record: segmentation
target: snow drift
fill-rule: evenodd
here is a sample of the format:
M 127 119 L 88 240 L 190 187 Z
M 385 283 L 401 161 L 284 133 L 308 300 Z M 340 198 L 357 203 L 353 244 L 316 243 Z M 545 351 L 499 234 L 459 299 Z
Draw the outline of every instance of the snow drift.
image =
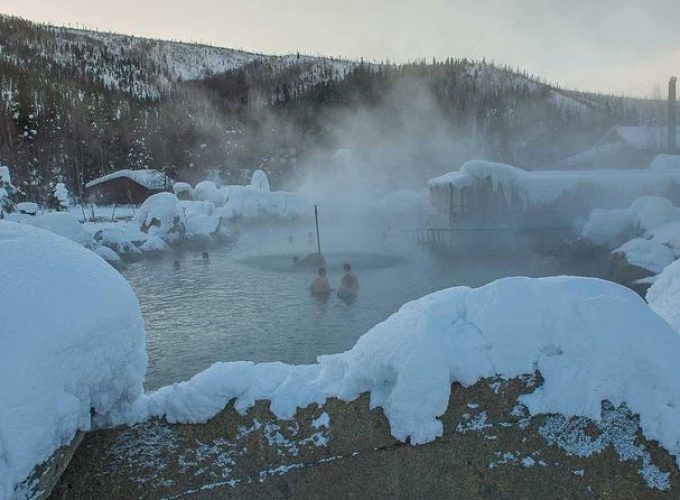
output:
M 15 487 L 27 477 L 35 466 L 48 458 L 55 449 L 70 442 L 78 429 L 89 430 L 92 424 L 91 409 L 103 420 L 111 410 L 120 411 L 141 395 L 146 362 L 144 325 L 137 299 L 124 278 L 96 254 L 64 238 L 26 224 L 0 221 L 0 304 L 0 382 L 0 498 L 10 498 Z
M 603 399 L 617 405 L 625 401 L 631 410 L 640 414 L 641 426 L 647 438 L 655 439 L 675 454 L 680 437 L 680 363 L 680 337 L 631 290 L 607 281 L 589 278 L 560 277 L 538 279 L 508 277 L 477 289 L 459 287 L 443 290 L 404 305 L 399 311 L 363 335 L 352 349 L 338 355 L 320 356 L 317 364 L 294 366 L 278 363 L 217 363 L 188 381 L 163 388 L 139 399 L 133 407 L 112 417 L 118 422 L 136 422 L 152 416 L 164 416 L 171 422 L 205 422 L 234 398 L 237 411 L 244 412 L 258 400 L 270 400 L 271 411 L 280 418 L 292 418 L 296 409 L 334 397 L 349 401 L 369 391 L 372 407 L 383 407 L 395 438 L 416 444 L 431 441 L 442 434 L 441 416 L 447 407 L 452 381 L 468 386 L 485 377 L 499 376 L 510 378 L 540 370 L 545 384 L 521 400 L 533 414 L 550 413 L 585 416 L 599 420 Z

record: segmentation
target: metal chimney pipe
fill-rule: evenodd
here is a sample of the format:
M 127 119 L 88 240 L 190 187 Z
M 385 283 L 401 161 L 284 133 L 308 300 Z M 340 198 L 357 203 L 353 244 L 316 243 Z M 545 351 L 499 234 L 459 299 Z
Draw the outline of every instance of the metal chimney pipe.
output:
M 676 129 L 677 125 L 676 112 L 676 89 L 677 77 L 673 76 L 669 79 L 668 102 L 668 124 L 667 128 L 668 134 L 668 138 L 667 143 L 669 152 L 674 153 L 677 148 L 677 134 Z

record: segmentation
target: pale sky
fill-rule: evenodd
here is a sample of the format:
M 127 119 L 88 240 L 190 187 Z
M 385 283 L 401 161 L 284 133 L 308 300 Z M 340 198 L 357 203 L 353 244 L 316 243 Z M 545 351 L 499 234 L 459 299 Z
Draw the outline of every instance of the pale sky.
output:
M 658 88 L 665 95 L 669 75 L 680 74 L 680 0 L 335 0 L 52 0 L 1 0 L 0 12 L 61 25 L 76 25 L 149 37 L 207 42 L 215 45 L 276 54 L 295 52 L 371 60 L 409 61 L 417 58 L 482 57 L 521 68 L 564 87 L 648 97 Z

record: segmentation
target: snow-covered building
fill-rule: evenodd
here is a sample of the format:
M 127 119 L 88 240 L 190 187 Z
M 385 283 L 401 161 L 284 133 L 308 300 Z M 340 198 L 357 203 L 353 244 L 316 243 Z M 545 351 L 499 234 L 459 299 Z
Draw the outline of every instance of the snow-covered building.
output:
M 169 190 L 175 182 L 162 172 L 152 169 L 145 169 L 137 170 L 123 169 L 92 180 L 85 185 L 87 199 L 98 204 L 139 204 L 145 201 L 150 195 Z
M 590 149 L 567 158 L 558 163 L 558 167 L 584 169 L 596 169 L 610 168 L 614 169 L 629 168 L 642 168 L 650 162 L 657 154 L 668 151 L 668 128 L 664 126 L 616 126 L 611 129 Z M 676 144 L 680 142 L 680 128 L 676 132 Z
M 473 160 L 464 164 L 460 169 L 428 181 L 430 200 L 433 211 L 429 227 L 455 231 L 517 229 L 526 230 L 571 229 L 577 217 L 587 217 L 594 208 L 627 208 L 638 198 L 644 196 L 658 196 L 666 198 L 676 204 L 680 204 L 680 170 L 666 169 L 526 171 L 509 165 Z

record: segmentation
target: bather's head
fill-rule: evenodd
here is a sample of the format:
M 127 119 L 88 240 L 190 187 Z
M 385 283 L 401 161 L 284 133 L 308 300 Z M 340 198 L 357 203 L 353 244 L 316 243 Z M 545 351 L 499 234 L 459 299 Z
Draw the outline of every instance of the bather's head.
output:
M 344 271 L 347 272 L 351 271 L 351 265 L 349 263 L 345 263 L 343 266 Z
M 319 276 L 323 277 L 326 276 L 326 269 L 324 267 L 320 267 L 318 270 L 318 272 Z

